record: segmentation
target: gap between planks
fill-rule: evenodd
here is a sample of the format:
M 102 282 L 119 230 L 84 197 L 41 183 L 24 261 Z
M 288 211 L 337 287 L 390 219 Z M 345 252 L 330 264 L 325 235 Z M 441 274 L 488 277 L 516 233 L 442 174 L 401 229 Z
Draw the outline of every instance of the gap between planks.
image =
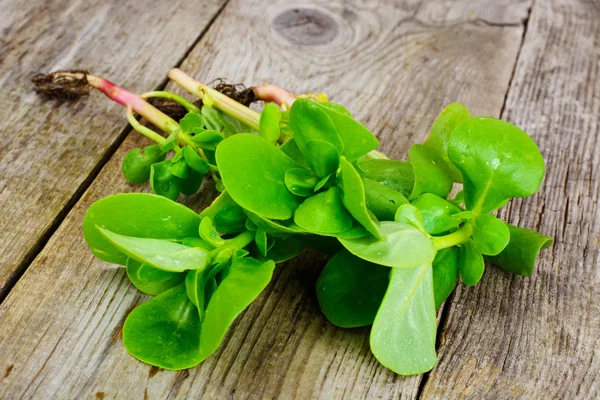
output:
M 64 206 L 57 214 L 46 231 L 40 237 L 35 244 L 16 268 L 14 272 L 7 281 L 4 290 L 0 291 L 0 303 L 1 305 L 11 291 L 35 259 L 41 252 L 62 223 L 70 211 L 75 206 L 106 164 L 121 145 L 132 130 L 128 123 L 102 155 L 98 162 L 74 192 Z M 209 21 L 208 23 L 173 66 L 173 68 L 177 68 L 181 65 L 210 29 L 231 0 L 226 0 Z M 163 90 L 167 85 L 169 80 L 165 72 L 165 78 L 152 90 Z
M 499 118 L 503 118 L 508 97 L 515 75 L 519 59 L 522 53 L 525 40 L 527 34 L 529 21 L 531 17 L 532 10 L 535 4 L 535 0 L 532 0 L 527 12 L 527 16 L 521 23 L 523 30 L 518 50 L 511 73 L 511 75 L 506 90 L 502 106 L 499 114 Z M 442 307 L 440 319 L 438 326 L 436 338 L 436 351 L 439 351 L 443 337 L 444 329 L 447 322 L 451 306 L 456 293 L 454 290 L 448 298 L 447 298 Z M 430 371 L 423 374 L 416 393 L 416 399 L 421 400 L 422 399 L 423 393 L 429 379 L 431 372 Z

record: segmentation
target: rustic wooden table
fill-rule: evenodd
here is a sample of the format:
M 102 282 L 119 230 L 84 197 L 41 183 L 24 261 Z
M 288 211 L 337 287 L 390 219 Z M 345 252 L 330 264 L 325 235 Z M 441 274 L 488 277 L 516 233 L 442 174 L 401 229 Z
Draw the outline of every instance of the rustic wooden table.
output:
M 0 0 L 0 133 L 0 399 L 116 398 L 125 399 L 199 398 L 473 398 L 587 399 L 600 397 L 600 175 L 600 2 L 596 0 L 368 0 L 261 1 L 253 0 L 158 1 Z M 77 103 L 41 100 L 32 90 L 30 80 L 35 72 L 77 67 L 88 68 L 136 92 L 174 87 L 165 80 L 167 70 L 175 65 L 205 82 L 220 76 L 250 84 L 273 82 L 297 92 L 325 90 L 333 100 L 344 104 L 380 138 L 385 152 L 402 159 L 411 143 L 423 140 L 434 117 L 447 102 L 463 101 L 475 114 L 497 116 L 516 124 L 533 136 L 547 161 L 547 175 L 537 196 L 512 203 L 501 213 L 505 219 L 555 237 L 554 247 L 543 252 L 534 275 L 525 279 L 489 267 L 481 284 L 471 288 L 460 286 L 442 310 L 439 332 L 439 363 L 431 373 L 410 377 L 397 376 L 379 365 L 368 349 L 368 329 L 340 330 L 327 323 L 317 306 L 313 286 L 324 260 L 310 253 L 280 267 L 267 291 L 238 319 L 218 352 L 197 368 L 178 372 L 154 369 L 126 355 L 119 333 L 127 313 L 145 299 L 128 281 L 123 271 L 94 258 L 82 237 L 82 219 L 87 208 L 98 198 L 121 192 L 150 189 L 128 185 L 120 174 L 120 161 L 127 150 L 145 141 L 129 130 L 122 110 L 95 94 Z M 185 202 L 199 210 L 214 193 L 209 191 Z

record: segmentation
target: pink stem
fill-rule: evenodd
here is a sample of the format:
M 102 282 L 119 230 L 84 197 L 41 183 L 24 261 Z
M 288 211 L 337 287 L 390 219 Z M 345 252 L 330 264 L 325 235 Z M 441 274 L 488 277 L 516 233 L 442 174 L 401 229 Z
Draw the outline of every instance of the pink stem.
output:
M 281 106 L 285 104 L 289 108 L 297 98 L 294 95 L 282 88 L 271 84 L 264 84 L 252 88 L 257 100 L 262 100 L 266 102 L 273 102 Z
M 102 92 L 112 100 L 126 107 L 129 106 L 135 111 L 155 125 L 167 133 L 171 133 L 179 128 L 177 122 L 150 104 L 138 95 L 128 91 L 103 78 L 88 74 L 87 77 L 88 84 Z

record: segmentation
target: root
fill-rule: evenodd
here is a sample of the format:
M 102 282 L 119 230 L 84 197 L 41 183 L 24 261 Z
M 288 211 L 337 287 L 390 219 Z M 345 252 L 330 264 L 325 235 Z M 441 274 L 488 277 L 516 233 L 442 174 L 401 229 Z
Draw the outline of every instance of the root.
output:
M 84 95 L 89 94 L 89 87 L 87 79 L 88 72 L 84 70 L 73 70 L 71 71 L 57 71 L 47 74 L 37 74 L 32 79 L 35 90 L 52 98 L 63 100 L 74 100 Z
M 175 101 L 169 99 L 154 97 L 146 99 L 148 102 L 155 107 L 165 114 L 178 121 L 184 117 L 188 112 L 185 107 Z M 200 108 L 201 108 L 203 104 L 201 99 L 197 99 L 193 104 Z
M 255 94 L 252 88 L 247 88 L 242 84 L 234 84 L 230 83 L 225 79 L 221 78 L 217 78 L 208 84 L 212 84 L 214 89 L 223 94 L 243 105 L 248 106 L 255 101 Z

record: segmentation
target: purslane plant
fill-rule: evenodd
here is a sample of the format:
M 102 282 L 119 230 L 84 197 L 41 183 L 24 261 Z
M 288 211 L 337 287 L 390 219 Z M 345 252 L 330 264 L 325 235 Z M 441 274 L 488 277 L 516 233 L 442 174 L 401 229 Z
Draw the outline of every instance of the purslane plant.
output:
M 534 231 L 506 224 L 493 214 L 511 199 L 530 196 L 538 190 L 544 174 L 544 161 L 535 143 L 525 132 L 506 122 L 490 117 L 472 117 L 464 105 L 451 104 L 439 114 L 425 143 L 411 146 L 407 161 L 393 160 L 376 151 L 379 141 L 342 106 L 329 102 L 324 95 L 295 96 L 277 86 L 263 85 L 252 89 L 254 98 L 268 102 L 260 114 L 174 69 L 168 77 L 202 100 L 201 108 L 171 93 L 161 92 L 137 96 L 89 74 L 78 72 L 81 76 L 55 75 L 55 79 L 79 79 L 127 107 L 128 119 L 136 130 L 155 141 L 156 145 L 130 151 L 123 160 L 123 175 L 134 184 L 149 181 L 155 194 L 118 194 L 98 201 L 89 208 L 84 221 L 85 238 L 97 258 L 125 266 L 129 279 L 140 291 L 155 297 L 132 311 L 123 328 L 123 342 L 130 354 L 147 363 L 174 370 L 196 366 L 217 349 L 232 322 L 268 285 L 276 264 L 288 260 L 308 246 L 332 255 L 316 283 L 316 294 L 324 315 L 335 326 L 349 328 L 372 325 L 370 343 L 373 354 L 384 366 L 401 375 L 426 373 L 436 365 L 436 312 L 461 280 L 466 285 L 476 285 L 483 276 L 486 261 L 521 276 L 531 275 L 538 252 L 552 244 L 552 239 Z M 205 175 L 210 173 L 221 193 L 207 209 L 197 212 L 175 202 L 180 194 L 196 194 Z M 178 123 L 143 100 L 158 95 L 176 101 L 188 111 Z M 136 111 L 164 132 L 164 136 L 137 122 L 131 111 Z

